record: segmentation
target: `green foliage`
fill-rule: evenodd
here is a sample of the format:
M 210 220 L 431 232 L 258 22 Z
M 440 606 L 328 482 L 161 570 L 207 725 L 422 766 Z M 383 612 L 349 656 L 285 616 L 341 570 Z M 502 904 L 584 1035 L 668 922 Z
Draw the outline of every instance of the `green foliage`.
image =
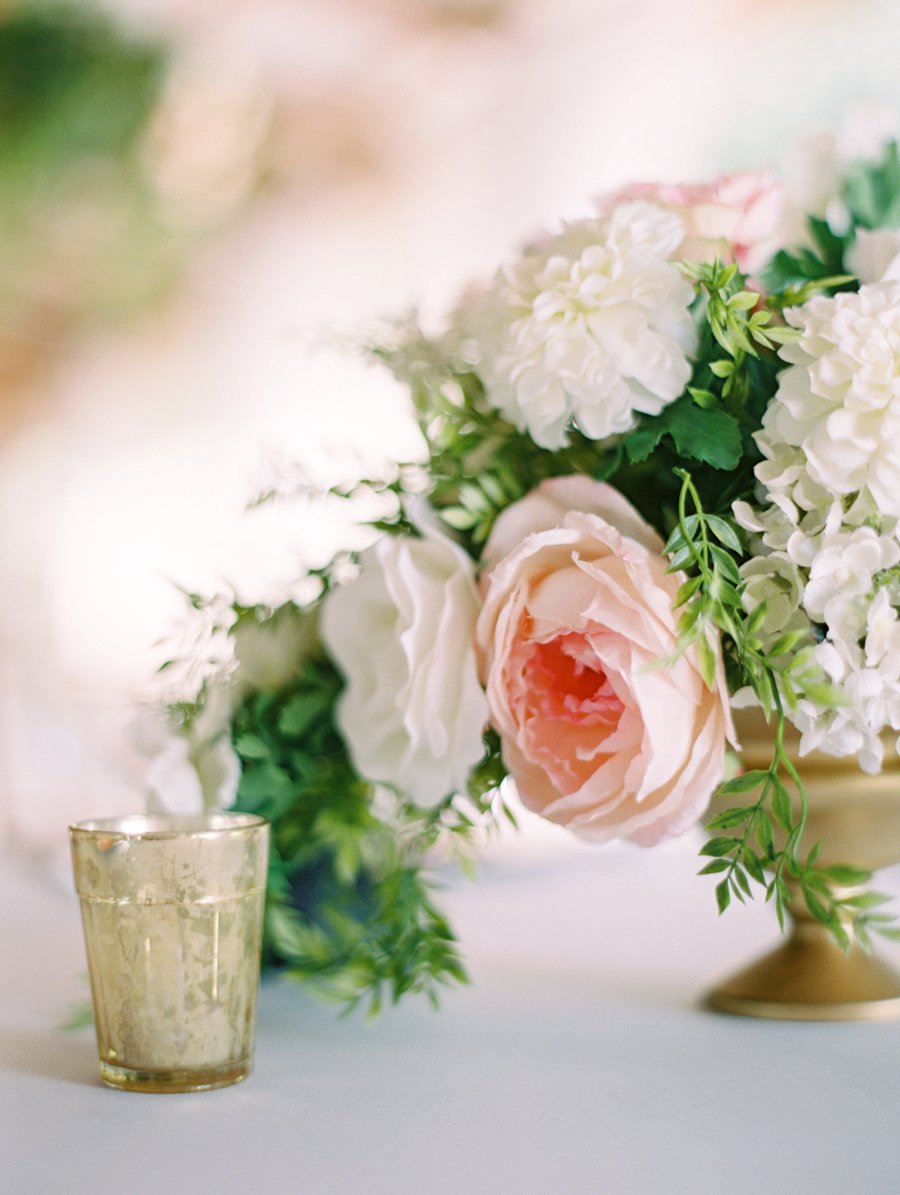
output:
M 896 142 L 890 141 L 886 147 L 882 158 L 876 163 L 860 161 L 850 168 L 844 180 L 842 196 L 854 225 L 867 229 L 890 228 L 900 227 L 900 156 Z
M 420 810 L 387 793 L 375 801 L 372 786 L 357 776 L 334 724 L 332 713 L 342 684 L 333 666 L 323 657 L 310 657 L 284 690 L 249 693 L 233 716 L 233 742 L 243 767 L 235 808 L 269 817 L 273 830 L 265 945 L 266 962 L 283 966 L 319 994 L 352 1007 L 364 1001 L 374 1013 L 387 997 L 394 1002 L 408 992 L 423 992 L 434 1002 L 442 984 L 467 982 L 452 930 L 433 902 L 433 882 L 427 871 L 431 849 L 452 839 L 464 847 L 481 813 L 490 807 L 486 787 L 467 814 L 459 801 L 446 800 L 437 810 Z
M 609 477 L 657 528 L 667 535 L 675 524 L 679 488 L 678 469 L 693 461 L 694 483 L 708 508 L 727 515 L 735 498 L 748 497 L 754 486 L 753 468 L 760 458 L 753 436 L 775 388 L 777 371 L 782 367 L 776 348 L 796 335 L 778 321 L 778 309 L 763 296 L 750 289 L 736 265 L 715 261 L 708 263 L 682 263 L 682 269 L 696 287 L 699 340 L 690 383 L 685 392 L 657 416 L 642 416 L 635 429 L 623 437 L 624 460 Z M 668 485 L 664 500 L 660 501 L 662 477 Z M 646 478 L 656 479 L 648 492 Z
M 848 216 L 847 229 L 837 234 L 824 219 L 809 216 L 807 223 L 809 245 L 779 250 L 763 272 L 762 281 L 781 308 L 803 304 L 816 293 L 832 294 L 856 286 L 855 278 L 846 269 L 846 252 L 855 240 L 857 229 L 900 228 L 900 158 L 896 142 L 889 142 L 880 161 L 875 162 L 859 161 L 848 170 L 843 182 L 841 197 Z
M 158 96 L 166 57 L 158 44 L 127 39 L 101 11 L 84 4 L 26 4 L 11 7 L 0 20 L 0 154 L 5 162 L 17 161 L 49 176 L 64 162 L 86 155 L 116 156 L 130 151 Z
M 841 237 L 833 233 L 826 221 L 811 216 L 807 222 L 811 245 L 780 250 L 763 271 L 763 281 L 772 296 L 772 302 L 782 308 L 803 304 L 816 293 L 830 294 L 849 287 L 854 283 L 853 276 L 845 272 L 844 256 L 855 235 L 852 229 Z
M 6 7 L 0 18 L 0 250 L 5 266 L 0 283 L 0 311 L 16 335 L 34 336 L 33 319 L 42 334 L 46 319 L 46 287 L 35 289 L 35 262 L 66 280 L 54 289 L 53 303 L 62 305 L 64 314 L 119 319 L 159 292 L 172 275 L 177 237 L 161 223 L 158 198 L 147 180 L 141 148 L 161 93 L 170 52 L 159 42 L 127 33 L 99 8 L 79 3 L 21 3 Z

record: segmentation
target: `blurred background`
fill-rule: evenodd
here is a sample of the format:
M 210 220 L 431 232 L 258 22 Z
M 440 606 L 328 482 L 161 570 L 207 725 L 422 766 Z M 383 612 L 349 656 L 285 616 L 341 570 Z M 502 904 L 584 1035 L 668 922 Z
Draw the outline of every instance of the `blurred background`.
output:
M 588 211 L 592 195 L 634 179 L 685 181 L 772 163 L 793 139 L 832 124 L 859 103 L 900 108 L 900 7 L 892 0 L 371 0 L 107 0 L 104 4 L 0 4 L 0 844 L 38 859 L 56 855 L 68 820 L 139 805 L 142 764 L 128 733 L 136 702 L 150 697 L 162 639 L 175 633 L 185 606 L 176 586 L 211 592 L 228 583 L 246 602 L 282 596 L 307 564 L 322 563 L 342 535 L 341 513 L 326 506 L 276 503 L 248 513 L 255 494 L 301 463 L 313 477 L 334 482 L 388 456 L 411 457 L 419 445 L 401 393 L 352 349 L 380 316 L 444 308 L 471 277 L 487 273 L 537 227 Z

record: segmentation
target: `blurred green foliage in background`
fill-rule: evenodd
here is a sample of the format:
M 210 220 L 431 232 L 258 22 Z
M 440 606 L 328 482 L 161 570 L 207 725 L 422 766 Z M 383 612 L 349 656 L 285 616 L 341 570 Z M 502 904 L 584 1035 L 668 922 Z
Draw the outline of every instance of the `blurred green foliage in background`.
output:
M 143 304 L 164 284 L 172 263 L 172 236 L 163 226 L 143 161 L 144 142 L 163 89 L 168 62 L 168 48 L 154 41 L 142 40 L 118 27 L 113 18 L 85 4 L 14 4 L 0 13 L 0 259 L 0 354 L 28 357 L 47 349 L 81 320 L 120 318 Z

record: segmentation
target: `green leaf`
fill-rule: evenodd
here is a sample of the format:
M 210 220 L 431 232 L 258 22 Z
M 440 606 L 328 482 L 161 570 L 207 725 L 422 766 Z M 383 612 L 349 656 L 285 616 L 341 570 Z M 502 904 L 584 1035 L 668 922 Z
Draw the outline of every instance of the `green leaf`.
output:
M 875 163 L 861 161 L 849 170 L 845 178 L 842 196 L 855 222 L 868 229 L 895 228 L 900 224 L 900 162 L 896 143 L 890 142 L 886 147 L 881 162 Z
M 860 867 L 840 864 L 820 868 L 820 873 L 833 884 L 844 887 L 851 887 L 860 886 L 870 882 L 872 875 L 871 871 Z M 859 905 L 858 898 L 848 898 L 861 907 L 870 907 L 874 904 L 883 903 L 891 898 L 876 893 L 861 894 L 871 903 Z
M 637 429 L 626 436 L 623 441 L 626 454 L 630 463 L 635 464 L 641 463 L 647 459 L 658 445 L 666 433 L 666 425 L 661 419 L 644 420 Z
M 752 816 L 754 809 L 752 805 L 737 807 L 719 813 L 708 822 L 708 829 L 713 830 L 718 829 L 727 830 L 742 824 Z
M 696 554 L 696 550 L 692 545 L 686 544 L 675 553 L 669 561 L 666 571 L 670 573 L 678 571 L 684 568 L 695 560 Z
M 755 635 L 761 628 L 766 616 L 767 608 L 767 602 L 764 600 L 757 605 L 752 611 L 747 619 L 745 626 L 746 635 L 750 636 Z
M 764 809 L 760 808 L 758 812 L 755 825 L 757 840 L 764 857 L 772 862 L 775 858 L 774 836 L 771 821 Z
M 729 907 L 731 900 L 731 894 L 729 884 L 727 880 L 722 880 L 716 887 L 715 891 L 718 910 L 720 916 Z
M 263 762 L 245 770 L 241 777 L 239 789 L 241 798 L 256 801 L 281 802 L 292 799 L 295 794 L 295 789 L 290 777 L 283 769 L 269 762 Z
M 755 292 L 749 291 L 740 291 L 729 298 L 727 303 L 730 308 L 741 311 L 745 311 L 753 309 L 761 300 L 761 295 Z
M 742 442 L 739 424 L 732 416 L 720 409 L 703 410 L 690 400 L 679 399 L 667 408 L 663 416 L 678 452 L 683 456 L 709 465 L 713 468 L 724 470 L 734 470 L 739 464 L 742 454 Z
M 803 895 L 806 906 L 813 918 L 822 924 L 829 926 L 833 924 L 835 919 L 833 914 L 820 902 L 811 889 L 808 886 L 803 888 Z
M 479 520 L 479 515 L 463 508 L 458 506 L 445 508 L 440 511 L 440 516 L 452 529 L 465 531 L 472 528 Z
M 790 653 L 805 640 L 809 639 L 809 632 L 805 630 L 797 630 L 786 632 L 777 638 L 770 646 L 767 653 L 770 657 L 775 658 Z
M 681 585 L 676 593 L 673 605 L 677 609 L 690 600 L 700 587 L 702 583 L 702 578 L 698 576 L 690 578 Z
M 877 925 L 872 927 L 880 936 L 892 941 L 900 941 L 900 927 L 878 926 Z
M 697 874 L 704 875 L 720 873 L 728 870 L 731 866 L 731 862 L 726 858 L 715 858 L 705 865 Z
M 719 857 L 727 855 L 733 852 L 736 848 L 740 846 L 740 839 L 729 837 L 718 837 L 712 839 L 705 843 L 699 852 L 701 856 L 714 857 Z
M 889 902 L 893 898 L 880 892 L 869 891 L 842 898 L 841 905 L 862 911 L 880 907 Z M 831 881 L 841 886 L 842 881 L 838 880 Z M 852 872 L 857 869 L 847 869 Z
M 301 691 L 287 702 L 282 709 L 278 719 L 278 728 L 281 733 L 292 738 L 300 737 L 323 712 L 323 703 L 321 695 L 316 692 L 305 692 Z
M 752 896 L 752 892 L 750 884 L 744 871 L 740 868 L 735 868 L 733 876 L 736 883 L 739 897 L 742 891 L 748 897 Z
M 735 365 L 733 359 L 727 358 L 723 358 L 709 362 L 709 368 L 714 375 L 722 379 L 728 378 L 734 373 Z
M 790 833 L 793 827 L 793 812 L 789 793 L 782 781 L 776 777 L 772 780 L 772 809 L 776 822 L 785 832 Z
M 696 638 L 697 650 L 697 658 L 701 675 L 708 689 L 715 690 L 716 686 L 716 675 L 717 663 L 715 654 L 705 633 L 701 631 Z
M 750 769 L 720 785 L 716 794 L 720 796 L 732 795 L 750 791 L 759 787 L 768 781 L 770 772 L 760 769 Z
M 724 546 L 739 554 L 743 554 L 744 549 L 738 533 L 728 520 L 714 514 L 706 514 L 705 519 L 706 525 Z
M 697 405 L 702 409 L 706 410 L 716 406 L 719 401 L 716 395 L 710 391 L 706 389 L 689 386 L 687 390 Z
M 736 586 L 741 584 L 741 577 L 733 558 L 722 548 L 715 544 L 710 544 L 709 551 L 717 567 L 727 581 Z
M 271 752 L 269 746 L 260 738 L 254 734 L 245 733 L 236 737 L 233 744 L 235 750 L 244 760 L 263 760 L 268 758 Z

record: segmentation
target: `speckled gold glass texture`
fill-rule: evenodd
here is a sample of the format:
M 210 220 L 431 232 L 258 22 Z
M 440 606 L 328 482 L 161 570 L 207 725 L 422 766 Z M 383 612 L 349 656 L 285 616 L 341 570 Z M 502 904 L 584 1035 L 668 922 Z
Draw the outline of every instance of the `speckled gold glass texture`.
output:
M 69 828 L 75 880 L 81 904 L 102 1079 L 109 1086 L 130 1090 L 162 1092 L 193 1091 L 224 1086 L 245 1079 L 252 1066 L 270 827 L 264 819 L 244 814 L 216 813 L 191 817 L 136 815 L 80 823 Z

